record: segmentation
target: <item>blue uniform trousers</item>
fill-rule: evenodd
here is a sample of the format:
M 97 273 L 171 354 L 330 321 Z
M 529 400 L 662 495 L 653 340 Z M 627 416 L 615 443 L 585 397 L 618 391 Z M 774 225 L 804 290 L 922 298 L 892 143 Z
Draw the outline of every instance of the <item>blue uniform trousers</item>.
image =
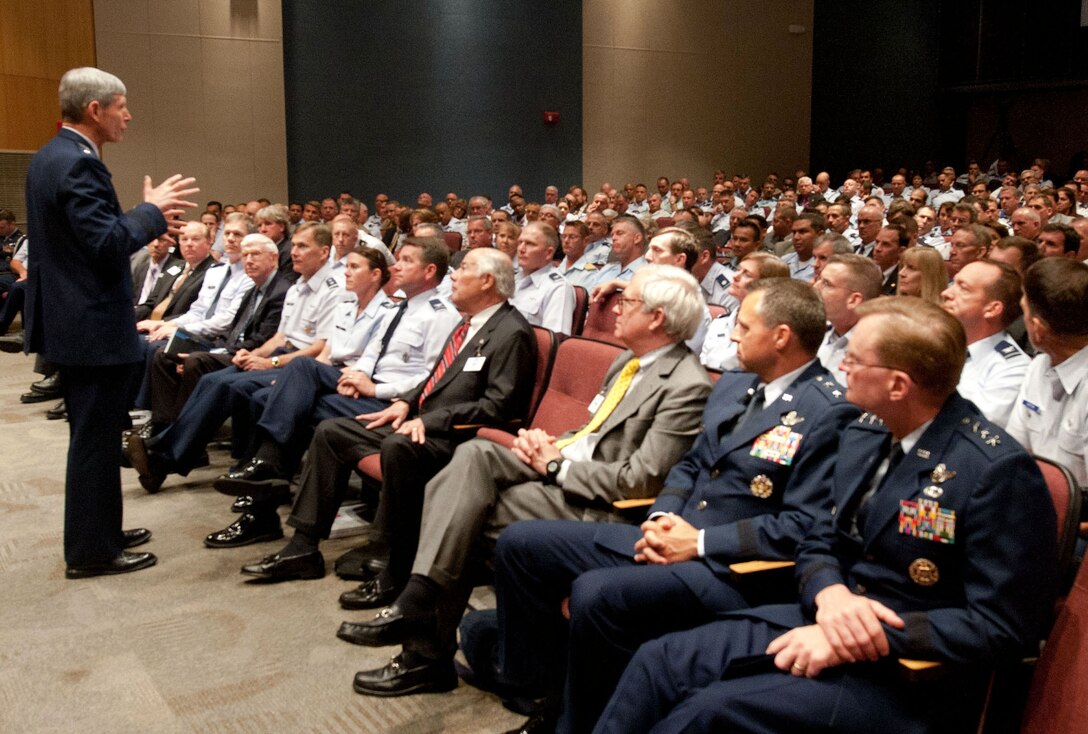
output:
M 499 614 L 500 659 L 505 680 L 540 693 L 558 693 L 566 672 L 563 715 L 558 731 L 589 731 L 604 707 L 629 660 L 642 643 L 670 632 L 694 627 L 714 619 L 718 612 L 750 607 L 753 601 L 717 576 L 699 559 L 671 566 L 634 563 L 634 544 L 642 535 L 638 528 L 630 525 L 631 553 L 626 556 L 593 541 L 600 527 L 597 523 L 546 520 L 515 522 L 500 535 L 496 550 L 496 591 Z M 560 601 L 570 596 L 570 625 L 560 615 Z M 692 591 L 693 578 L 706 588 L 700 596 Z

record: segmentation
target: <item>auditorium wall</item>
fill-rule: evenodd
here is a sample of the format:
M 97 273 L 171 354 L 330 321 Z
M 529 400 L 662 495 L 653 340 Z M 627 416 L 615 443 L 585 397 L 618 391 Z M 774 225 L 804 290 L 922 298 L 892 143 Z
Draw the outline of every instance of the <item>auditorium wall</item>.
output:
M 761 177 L 771 169 L 783 174 L 808 165 L 813 38 L 813 0 L 677 0 L 665 3 L 648 0 L 585 0 L 583 4 L 584 30 L 584 180 L 593 189 L 606 179 L 615 185 L 636 179 L 652 187 L 657 176 L 689 177 L 692 183 L 708 184 L 715 168 Z
M 142 200 L 142 176 L 149 173 L 156 182 L 175 172 L 196 176 L 202 189 L 198 197 L 200 203 L 212 198 L 234 202 L 260 195 L 279 202 L 287 198 L 287 161 L 284 102 L 281 0 L 94 0 L 94 19 L 98 66 L 117 75 L 126 83 L 133 120 L 122 145 L 109 146 L 104 153 L 122 204 L 130 206 Z
M 312 198 L 347 189 L 368 203 L 379 190 L 412 204 L 418 192 L 426 189 L 438 198 L 451 189 L 462 194 L 485 192 L 504 204 L 509 183 L 519 182 L 530 199 L 541 200 L 545 185 L 579 181 L 582 161 L 581 6 L 576 2 L 508 2 L 504 0 L 450 0 L 445 2 L 376 0 L 365 3 L 337 5 L 317 0 L 284 2 L 285 79 L 287 104 L 288 157 L 292 198 Z M 542 118 L 545 111 L 560 112 L 559 123 L 547 126 Z

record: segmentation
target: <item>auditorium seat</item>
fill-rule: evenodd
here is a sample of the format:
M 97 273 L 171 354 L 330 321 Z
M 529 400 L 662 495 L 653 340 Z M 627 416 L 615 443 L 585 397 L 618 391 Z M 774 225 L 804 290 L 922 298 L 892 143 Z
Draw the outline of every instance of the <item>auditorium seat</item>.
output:
M 588 418 L 588 406 L 598 393 L 610 365 L 623 350 L 621 346 L 581 337 L 570 337 L 559 344 L 550 378 L 530 425 L 557 436 L 586 422 Z M 510 447 L 516 436 L 499 428 L 480 428 L 477 436 Z
M 589 294 L 586 288 L 579 286 L 574 286 L 575 298 L 575 304 L 572 317 L 572 328 L 570 333 L 573 337 L 582 335 L 586 319 L 589 302 Z
M 1039 658 L 1032 680 L 1021 728 L 1022 734 L 1048 734 L 1083 731 L 1088 727 L 1088 564 L 1082 563 Z
M 457 252 L 461 250 L 462 244 L 462 236 L 456 232 L 443 232 L 443 238 L 448 249 L 452 252 Z
M 558 339 L 554 333 L 544 327 L 533 327 L 536 338 L 538 355 L 533 393 L 530 400 L 529 414 L 530 418 L 534 416 L 543 398 L 545 387 L 549 383 L 551 374 L 556 358 Z M 362 458 L 357 465 L 357 469 L 363 476 L 380 484 L 382 477 L 380 458 L 380 454 L 372 454 Z M 483 428 L 481 432 L 499 429 Z
M 620 343 L 614 333 L 617 315 L 614 309 L 622 296 L 622 292 L 613 292 L 600 301 L 589 304 L 581 336 L 616 344 Z

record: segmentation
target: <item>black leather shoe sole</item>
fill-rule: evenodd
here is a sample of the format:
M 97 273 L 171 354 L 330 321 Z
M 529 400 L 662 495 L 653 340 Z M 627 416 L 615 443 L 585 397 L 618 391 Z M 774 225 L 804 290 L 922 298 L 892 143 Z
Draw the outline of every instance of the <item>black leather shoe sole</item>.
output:
M 148 568 L 156 564 L 158 558 L 150 553 L 131 553 L 123 552 L 120 556 L 107 563 L 67 568 L 65 575 L 67 579 L 77 579 L 88 578 L 105 575 L 114 575 L 132 572 Z
M 223 476 L 213 481 L 213 487 L 217 492 L 230 496 L 250 496 L 257 500 L 262 500 L 268 497 L 285 493 L 289 494 L 290 481 L 282 478 L 271 478 L 260 480 L 250 480 Z
M 152 466 L 152 460 L 143 437 L 137 433 L 129 436 L 127 443 L 127 456 L 133 468 L 137 471 L 141 486 L 148 492 L 153 494 L 158 492 L 165 480 L 165 476 L 155 472 Z
M 31 391 L 20 395 L 20 403 L 27 404 L 52 401 L 60 398 L 59 390 L 53 394 L 43 394 Z

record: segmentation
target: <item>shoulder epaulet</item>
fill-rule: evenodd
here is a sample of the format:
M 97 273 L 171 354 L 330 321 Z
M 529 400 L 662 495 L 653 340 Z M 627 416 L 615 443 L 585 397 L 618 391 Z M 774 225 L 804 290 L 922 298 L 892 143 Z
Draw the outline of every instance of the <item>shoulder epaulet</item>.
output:
M 389 309 L 394 309 L 398 307 L 399 303 L 395 301 L 390 300 L 385 302 L 381 304 L 381 307 Z
M 829 399 L 837 401 L 845 400 L 845 388 L 829 376 L 818 377 L 812 380 L 818 390 L 827 396 Z
M 338 282 L 335 277 L 330 276 L 325 281 L 326 285 L 331 288 L 335 288 L 339 286 Z
M 1002 445 L 1002 436 L 996 426 L 983 418 L 969 415 L 963 417 L 960 421 L 960 426 L 964 434 L 968 436 L 977 444 L 992 450 Z
M 227 262 L 217 262 L 210 265 L 208 269 L 213 269 L 227 266 Z
M 564 281 L 564 276 L 558 272 L 551 272 L 548 277 L 553 281 Z
M 726 287 L 730 284 L 730 280 L 725 273 L 721 273 L 716 277 L 715 282 L 722 287 Z
M 884 421 L 874 414 L 867 412 L 863 412 L 858 418 L 857 423 L 863 425 L 884 427 Z
M 431 305 L 432 309 L 436 311 L 447 310 L 446 306 L 442 299 L 437 297 L 429 300 L 429 304 Z
M 1004 359 L 1009 360 L 1023 353 L 1019 346 L 1006 340 L 1003 340 L 996 344 L 994 348 Z

